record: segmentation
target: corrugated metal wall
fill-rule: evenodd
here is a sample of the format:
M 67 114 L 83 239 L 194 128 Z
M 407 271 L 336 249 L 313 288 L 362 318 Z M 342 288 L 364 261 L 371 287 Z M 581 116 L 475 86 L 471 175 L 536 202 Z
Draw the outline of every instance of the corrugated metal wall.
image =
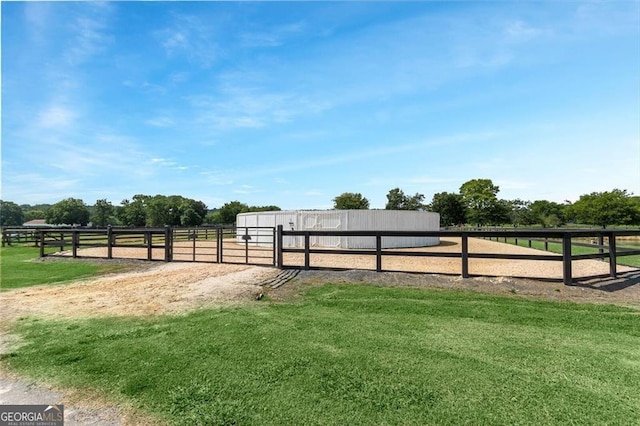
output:
M 439 230 L 439 214 L 430 212 L 381 210 L 331 210 L 329 211 L 285 211 L 245 213 L 237 215 L 237 226 L 241 227 L 245 226 L 274 227 L 281 224 L 285 229 L 304 230 L 373 230 L 434 231 Z M 313 236 L 310 241 L 311 247 L 327 247 L 360 249 L 365 248 L 375 248 L 375 237 L 321 237 Z M 439 237 L 382 237 L 383 248 L 419 247 L 439 245 Z M 273 240 L 254 229 L 249 229 L 249 234 L 254 242 L 271 244 Z M 304 247 L 304 237 L 285 237 L 282 244 L 286 247 Z M 238 242 L 244 242 L 239 235 Z

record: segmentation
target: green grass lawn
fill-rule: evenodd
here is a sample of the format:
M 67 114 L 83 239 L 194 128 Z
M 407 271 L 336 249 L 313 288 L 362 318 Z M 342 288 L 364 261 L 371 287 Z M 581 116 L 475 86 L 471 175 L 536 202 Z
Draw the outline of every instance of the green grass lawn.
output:
M 39 258 L 39 247 L 14 245 L 0 248 L 0 290 L 5 290 L 36 285 L 66 282 L 81 278 L 124 270 L 126 266 L 117 263 L 107 264 L 103 263 L 79 262 L 68 259 L 58 259 L 54 261 L 39 262 L 33 260 Z
M 640 267 L 640 255 L 635 255 L 631 256 L 617 256 L 617 264 L 635 267 Z M 572 255 L 591 254 L 599 253 L 597 248 L 587 247 L 572 245 Z M 555 242 L 548 242 L 548 252 L 562 254 L 562 244 Z M 621 248 L 638 249 L 638 245 L 625 241 L 617 242 L 617 247 L 619 252 Z M 544 242 L 540 241 L 532 241 L 531 249 L 545 250 Z M 528 240 L 522 238 L 517 241 L 519 246 L 528 247 Z M 515 239 L 509 237 L 506 242 L 510 244 L 515 244 Z M 501 239 L 498 241 L 502 242 L 505 240 Z M 604 260 L 608 262 L 608 258 Z
M 419 425 L 504 424 L 640 424 L 640 311 L 612 306 L 547 302 L 463 292 L 356 285 L 327 285 L 307 289 L 302 296 L 287 302 L 264 301 L 242 307 L 202 310 L 185 315 L 148 318 L 113 318 L 57 321 L 25 319 L 17 323 L 15 331 L 23 336 L 23 345 L 2 357 L 4 363 L 17 371 L 66 386 L 97 389 L 161 417 L 171 424 L 415 424 Z

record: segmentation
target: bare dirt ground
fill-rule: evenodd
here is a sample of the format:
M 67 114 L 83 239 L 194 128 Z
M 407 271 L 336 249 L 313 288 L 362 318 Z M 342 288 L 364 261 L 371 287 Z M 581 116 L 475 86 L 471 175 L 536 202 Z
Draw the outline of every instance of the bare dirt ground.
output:
M 371 283 L 375 285 L 385 285 L 468 290 L 492 294 L 560 301 L 620 304 L 640 310 L 640 271 L 620 266 L 623 277 L 586 280 L 572 286 L 565 286 L 561 283 L 538 280 L 509 278 L 531 276 L 557 279 L 562 277 L 562 262 L 554 262 L 471 259 L 469 264 L 470 274 L 495 275 L 495 277 L 460 278 L 460 258 L 406 257 L 383 258 L 383 269 L 411 271 L 375 273 L 361 268 L 375 269 L 375 256 L 311 255 L 311 266 L 327 266 L 350 269 L 343 271 L 302 271 L 294 280 L 275 290 L 257 285 L 275 277 L 280 271 L 274 268 L 227 264 L 195 263 L 162 263 L 140 262 L 139 270 L 65 284 L 30 287 L 0 293 L 0 353 L 9 351 L 17 339 L 7 333 L 12 323 L 21 317 L 76 318 L 99 316 L 134 316 L 184 313 L 197 308 L 254 302 L 258 293 L 267 293 L 275 300 L 286 300 L 306 286 L 327 283 Z M 0 404 L 21 403 L 65 403 L 67 424 L 98 424 L 102 425 L 131 424 L 155 424 L 159 422 L 90 393 L 58 389 L 11 375 L 0 367 Z M 469 239 L 470 251 L 478 253 L 543 253 L 536 250 L 483 240 Z M 573 262 L 574 276 L 609 274 L 608 263 L 596 260 Z M 460 252 L 459 241 L 442 239 L 441 246 L 411 250 Z M 146 249 L 123 249 L 115 255 L 146 259 Z M 297 254 L 285 254 L 285 266 L 303 265 L 303 256 Z M 79 251 L 80 256 L 105 256 L 104 249 L 94 248 Z

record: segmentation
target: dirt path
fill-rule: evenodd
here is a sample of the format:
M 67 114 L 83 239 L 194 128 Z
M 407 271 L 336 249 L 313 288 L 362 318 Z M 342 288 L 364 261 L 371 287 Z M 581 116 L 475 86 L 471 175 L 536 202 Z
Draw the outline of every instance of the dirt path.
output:
M 29 287 L 0 293 L 0 305 L 4 307 L 0 312 L 0 323 L 6 324 L 17 318 L 32 315 L 43 317 L 76 317 L 126 315 L 134 316 L 163 314 L 181 312 L 207 305 L 217 305 L 235 303 L 249 299 L 261 290 L 255 283 L 277 273 L 274 269 L 225 264 L 164 263 L 142 272 L 132 272 L 61 285 Z

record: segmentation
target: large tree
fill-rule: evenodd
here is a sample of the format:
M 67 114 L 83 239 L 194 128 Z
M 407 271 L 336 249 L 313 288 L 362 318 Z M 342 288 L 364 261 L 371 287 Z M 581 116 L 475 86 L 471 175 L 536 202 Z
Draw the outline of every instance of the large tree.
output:
M 238 213 L 276 211 L 280 211 L 282 209 L 276 205 L 254 206 L 249 206 L 246 204 L 239 201 L 233 201 L 224 204 L 221 208 L 210 212 L 205 216 L 205 222 L 212 224 L 234 224 L 236 221 L 236 217 Z
M 504 207 L 498 199 L 497 196 L 499 189 L 490 179 L 474 179 L 464 183 L 459 189 L 468 210 L 468 219 L 471 223 L 482 226 L 488 224 L 495 223 L 495 219 L 500 215 Z
M 146 205 L 150 197 L 142 194 L 135 194 L 130 202 L 127 198 L 121 202 L 121 206 L 116 211 L 116 215 L 123 225 L 128 226 L 138 227 L 146 225 Z
M 54 204 L 51 208 L 46 211 L 45 216 L 47 223 L 54 224 L 79 225 L 86 226 L 90 219 L 90 212 L 83 200 L 70 197 Z
M 241 213 L 245 213 L 249 211 L 249 206 L 246 204 L 236 200 L 236 201 L 227 202 L 215 212 L 213 217 L 214 223 L 219 224 L 235 224 L 237 214 Z
M 360 193 L 354 193 L 346 192 L 338 196 L 333 199 L 334 205 L 334 209 L 342 210 L 357 209 L 369 209 L 369 200 Z
M 514 226 L 526 225 L 530 225 L 535 223 L 532 216 L 531 211 L 531 203 L 528 201 L 524 201 L 519 199 L 507 201 L 510 211 L 509 215 L 510 221 Z
M 395 188 L 390 190 L 386 197 L 388 201 L 384 209 L 391 210 L 419 210 L 425 207 L 423 203 L 424 199 L 424 195 L 417 193 L 413 196 L 409 196 L 405 195 L 403 191 L 399 188 Z
M 532 223 L 536 223 L 541 225 L 544 227 L 556 227 L 564 223 L 563 206 L 555 202 L 544 200 L 537 200 L 530 204 L 530 208 Z
M 460 225 L 466 223 L 466 208 L 462 196 L 459 194 L 443 192 L 434 194 L 431 204 L 429 206 L 429 211 L 440 213 L 440 224 L 445 227 L 455 225 Z
M 615 189 L 611 191 L 597 192 L 581 195 L 578 201 L 566 208 L 570 209 L 570 214 L 580 223 L 600 226 L 604 228 L 610 225 L 624 225 L 637 224 L 640 220 L 640 210 L 637 204 L 625 190 Z
M 0 200 L 0 226 L 22 226 L 25 220 L 23 212 L 20 206 L 13 202 L 9 201 L 4 201 Z
M 114 207 L 111 202 L 105 199 L 100 199 L 96 201 L 93 211 L 92 222 L 97 226 L 106 226 L 112 222 L 112 216 L 114 212 Z

